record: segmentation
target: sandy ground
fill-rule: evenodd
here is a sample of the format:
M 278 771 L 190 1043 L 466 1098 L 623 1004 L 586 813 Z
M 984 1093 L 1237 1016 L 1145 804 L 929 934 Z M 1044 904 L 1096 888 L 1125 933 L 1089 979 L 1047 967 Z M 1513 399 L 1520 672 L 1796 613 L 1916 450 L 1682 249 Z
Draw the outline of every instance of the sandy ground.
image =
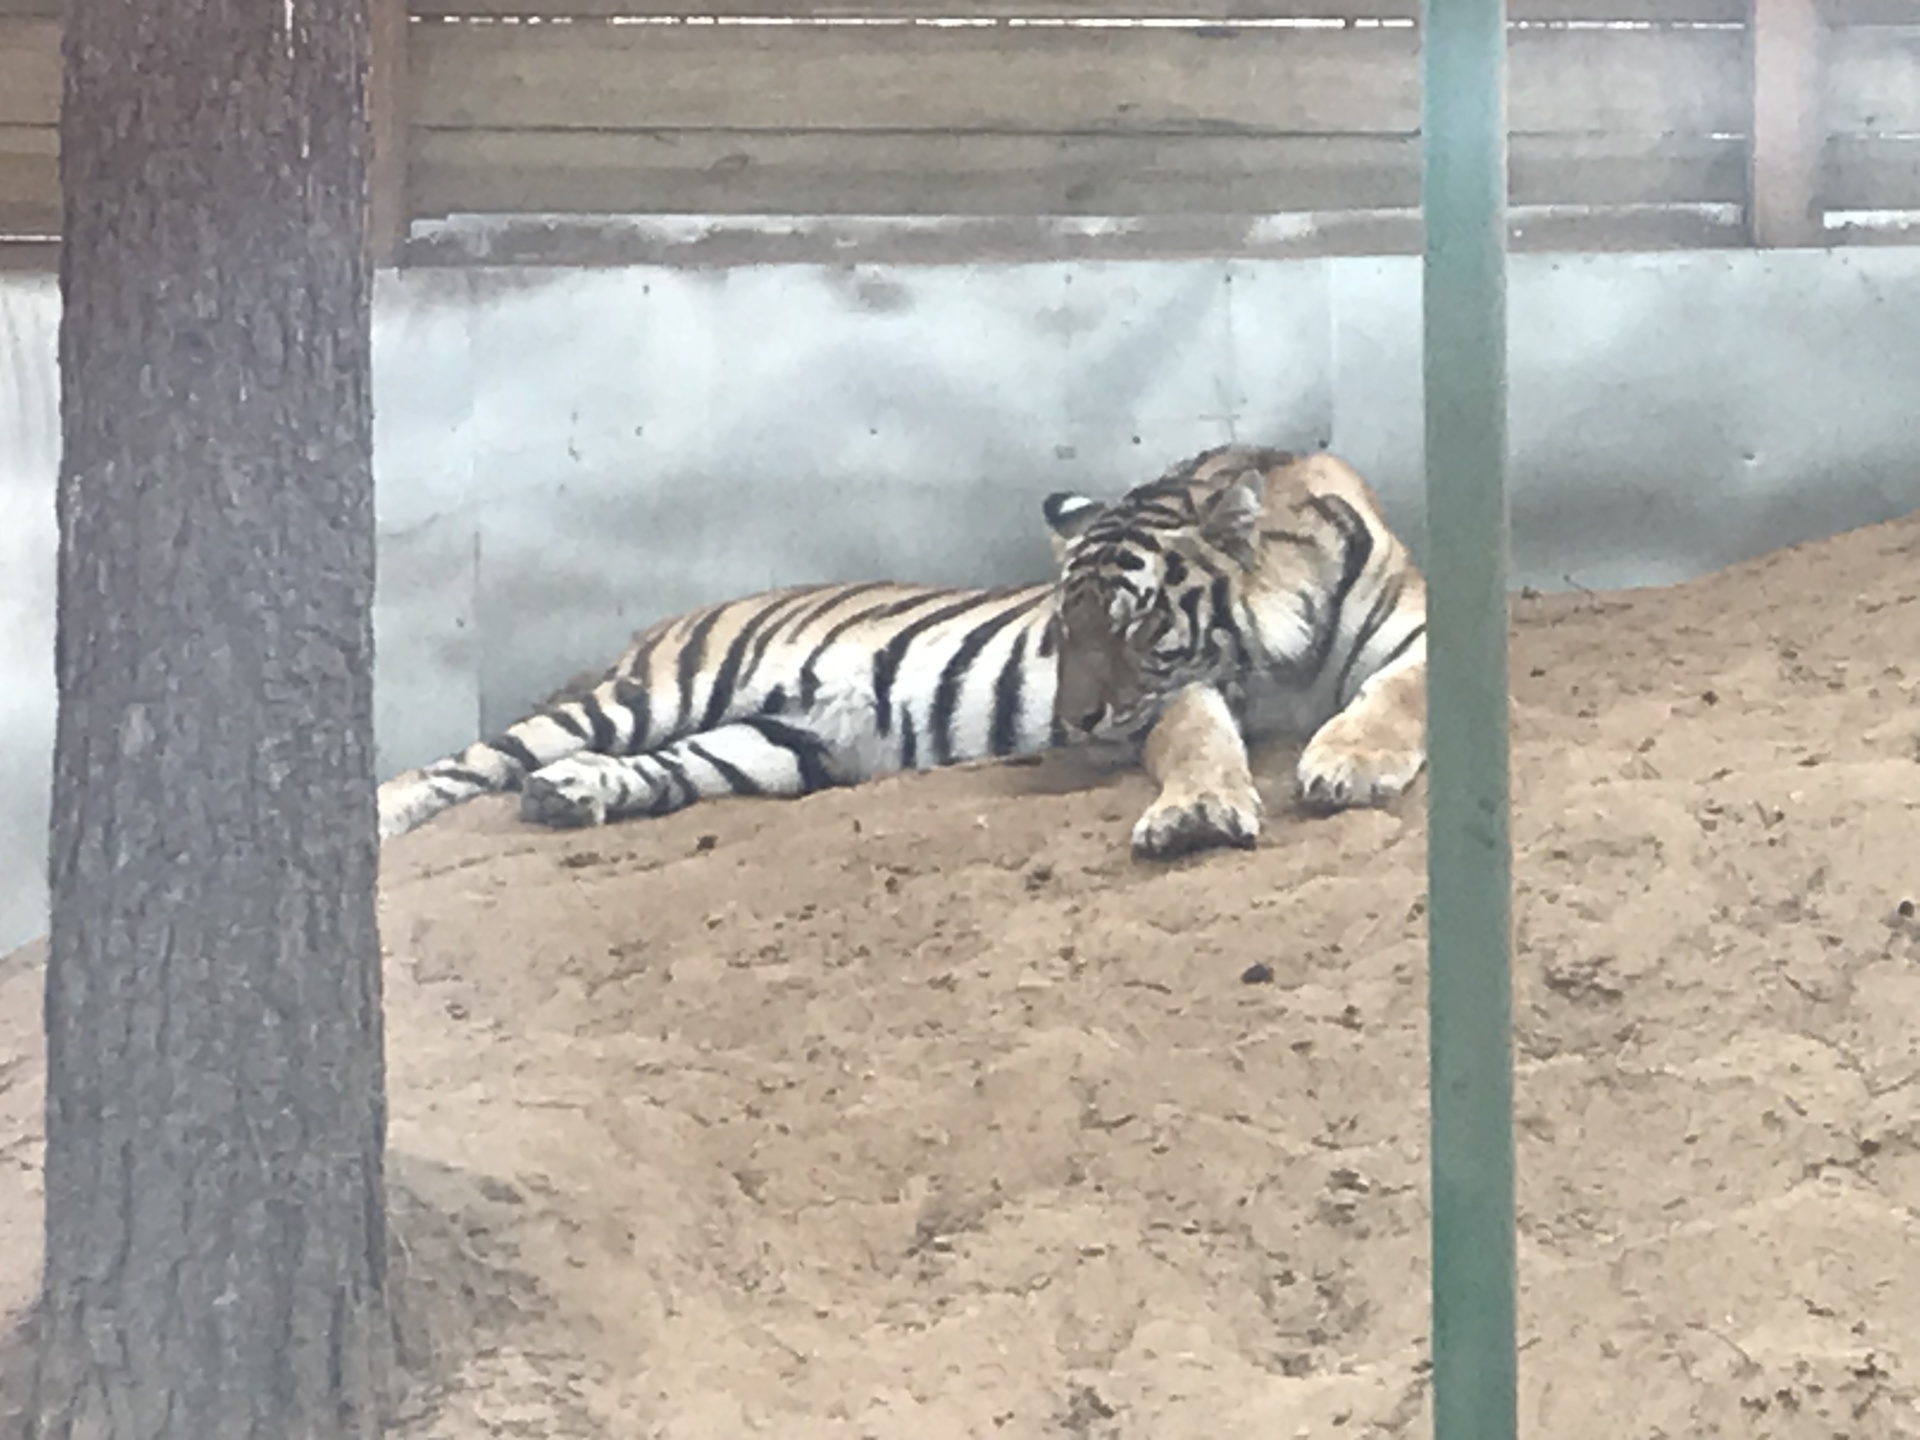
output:
M 1290 754 L 1263 756 L 1276 816 L 1260 848 L 1152 870 L 1127 859 L 1124 837 L 1148 792 L 1137 774 L 1091 785 L 1064 760 L 912 777 L 793 803 L 729 802 L 656 823 L 558 837 L 521 828 L 509 803 L 479 803 L 391 846 L 385 876 L 396 1242 L 418 1374 L 403 1434 L 613 1437 L 1348 1437 L 1428 1431 L 1422 794 L 1396 812 L 1300 819 L 1284 803 Z M 1524 1430 L 1557 1440 L 1698 1436 L 1920 1437 L 1920 517 L 1791 551 L 1673 590 L 1516 602 L 1516 994 Z M 32 949 L 0 967 L 0 1308 L 29 1295 L 38 1251 L 39 957 Z

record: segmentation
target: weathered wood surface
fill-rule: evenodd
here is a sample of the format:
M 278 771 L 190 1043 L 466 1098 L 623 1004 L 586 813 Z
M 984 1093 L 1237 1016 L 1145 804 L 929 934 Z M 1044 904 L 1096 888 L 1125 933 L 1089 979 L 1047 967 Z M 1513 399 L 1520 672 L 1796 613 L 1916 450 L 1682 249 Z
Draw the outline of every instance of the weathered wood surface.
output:
M 1825 122 L 1830 134 L 1920 134 L 1920 25 L 1851 27 L 1833 30 L 1825 40 Z
M 428 229 L 408 242 L 407 263 L 414 265 L 516 265 L 605 266 L 656 264 L 698 269 L 773 263 L 846 263 L 850 255 L 873 264 L 1220 258 L 1300 258 L 1316 256 L 1418 254 L 1422 244 L 1418 211 L 1317 216 L 1296 226 L 1214 216 L 1156 216 L 1084 229 L 1030 217 L 963 218 L 906 225 L 824 218 L 768 230 L 713 225 L 692 236 L 674 226 L 505 223 L 482 237 Z M 1513 250 L 1578 252 L 1724 248 L 1746 245 L 1744 221 L 1737 206 L 1513 215 L 1510 231 Z
M 369 207 L 369 241 L 376 266 L 396 264 L 412 219 L 409 195 L 410 64 L 409 17 L 405 0 L 372 0 L 369 17 L 371 54 L 367 85 L 370 144 L 368 163 Z
M 0 124 L 0 234 L 48 235 L 58 233 L 61 202 L 58 168 L 58 134 L 53 127 Z
M 60 25 L 57 19 L 20 19 L 0 18 L 0 124 L 58 124 L 61 90 Z
M 1920 211 L 1920 138 L 1885 136 L 1837 136 L 1829 139 L 1824 160 L 1821 199 L 1825 209 L 1853 211 Z
M 885 130 L 1103 134 L 1243 134 L 1414 133 L 1419 123 L 1418 37 L 1413 29 L 1191 31 L 888 27 L 662 27 L 656 26 L 415 26 L 411 44 L 417 124 L 430 128 Z M 1743 33 L 1729 30 L 1520 30 L 1511 39 L 1509 117 L 1516 132 L 1741 133 L 1746 127 L 1746 49 Z
M 1820 204 L 1820 171 L 1826 136 L 1822 112 L 1822 66 L 1826 33 L 1813 0 L 1754 0 L 1750 32 L 1753 107 L 1750 150 L 1749 223 L 1752 242 L 1762 247 L 1804 246 L 1818 243 L 1824 235 L 1824 217 Z
M 1399 245 L 1369 215 L 1418 202 L 1418 31 L 1401 21 L 1418 13 L 1414 0 L 705 0 L 376 0 L 372 243 L 383 262 L 429 252 L 404 242 L 412 223 L 452 214 L 615 214 L 1194 217 L 1353 212 L 1351 225 L 1315 230 L 1363 245 Z M 1515 204 L 1600 208 L 1735 205 L 1756 244 L 1825 243 L 1824 211 L 1920 207 L 1920 52 L 1920 0 L 1510 0 L 1511 195 Z M 0 235 L 45 235 L 58 229 L 59 0 L 0 0 Z M 1621 229 L 1571 214 L 1555 218 L 1550 233 L 1610 249 Z M 1698 233 L 1696 213 L 1660 229 L 1642 216 L 1628 228 L 1650 244 Z M 1567 19 L 1661 21 L 1635 30 L 1555 26 Z M 1161 21 L 1139 27 L 1033 23 L 1120 16 Z M 753 17 L 838 17 L 847 24 L 758 24 Z M 694 23 L 608 23 L 607 17 L 695 16 Z M 894 23 L 957 14 L 986 24 Z M 719 11 L 748 23 L 699 23 Z
M 1258 214 L 1417 206 L 1419 197 L 1420 149 L 1415 137 L 1108 137 L 706 133 L 611 135 L 564 131 L 429 131 L 420 133 L 412 164 L 412 202 L 419 216 L 471 213 L 909 214 L 1008 215 Z M 1593 136 L 1519 136 L 1511 146 L 1514 203 L 1610 205 L 1705 201 L 1742 202 L 1747 150 L 1743 141 Z

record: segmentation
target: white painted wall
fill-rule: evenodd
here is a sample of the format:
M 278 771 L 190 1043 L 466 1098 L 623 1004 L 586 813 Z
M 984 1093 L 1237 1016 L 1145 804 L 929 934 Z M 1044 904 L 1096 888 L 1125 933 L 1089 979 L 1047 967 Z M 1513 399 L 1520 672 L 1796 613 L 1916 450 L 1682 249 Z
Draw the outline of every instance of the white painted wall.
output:
M 1203 446 L 1236 439 L 1302 447 L 1329 442 L 1374 479 L 1395 523 L 1420 541 L 1419 263 L 1393 258 L 1302 261 L 416 272 L 381 279 L 375 314 L 376 467 L 380 489 L 378 736 L 384 770 L 415 763 L 503 722 L 553 684 L 609 658 L 640 623 L 696 602 L 777 583 L 886 575 L 959 582 L 1038 578 L 1047 569 L 1038 498 L 1066 485 L 1112 494 Z M 1515 582 L 1545 589 L 1669 583 L 1778 546 L 1920 508 L 1920 249 L 1514 257 L 1510 287 Z M 45 799 L 51 739 L 57 296 L 50 280 L 0 276 L 0 950 L 43 928 Z

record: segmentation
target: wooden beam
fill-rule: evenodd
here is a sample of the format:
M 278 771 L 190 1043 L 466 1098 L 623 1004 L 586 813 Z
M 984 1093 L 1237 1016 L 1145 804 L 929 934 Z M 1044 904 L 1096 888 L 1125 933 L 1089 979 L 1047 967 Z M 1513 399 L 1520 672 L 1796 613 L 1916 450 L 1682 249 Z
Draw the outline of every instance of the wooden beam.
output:
M 412 37 L 415 124 L 438 129 L 769 130 L 1238 135 L 1417 133 L 1419 118 L 1418 36 L 1412 29 L 1154 30 L 616 26 L 597 24 L 531 26 L 419 25 Z M 1520 29 L 1512 35 L 1510 120 L 1516 133 L 1741 134 L 1747 127 L 1746 39 L 1737 29 Z
M 412 175 L 414 216 L 430 219 L 455 214 L 673 214 L 1113 216 L 1299 213 L 1410 207 L 1419 199 L 1420 143 L 1414 136 L 1104 136 L 702 131 L 670 134 L 565 130 L 424 130 L 416 133 Z M 1510 149 L 1516 203 L 1594 206 L 1744 202 L 1747 166 L 1745 141 L 1705 136 L 1516 135 Z
M 1275 227 L 1255 217 L 1169 216 L 1144 218 L 1124 227 L 1081 228 L 1031 217 L 982 218 L 906 224 L 830 218 L 766 227 L 712 225 L 694 235 L 646 222 L 580 223 L 542 219 L 487 224 L 474 232 L 426 225 L 407 243 L 407 266 L 600 266 L 655 265 L 701 269 L 763 264 L 958 264 L 1216 258 L 1287 258 L 1420 253 L 1423 234 L 1418 210 L 1306 216 L 1298 226 Z M 1635 210 L 1510 212 L 1510 245 L 1517 252 L 1579 252 L 1723 249 L 1745 246 L 1745 224 L 1736 210 L 1724 219 L 1704 208 L 1654 207 Z
M 1827 31 L 1823 38 L 1824 121 L 1829 134 L 1894 135 L 1920 133 L 1920 27 L 1851 26 Z
M 0 240 L 0 273 L 56 274 L 59 267 L 60 243 L 56 240 L 38 240 L 24 241 Z
M 1920 211 L 1920 138 L 1905 136 L 1835 135 L 1828 140 L 1822 190 L 1825 207 L 1832 210 L 1865 212 L 1878 211 Z
M 1905 247 L 1920 246 L 1920 224 L 1903 217 L 1884 223 L 1848 223 L 1838 227 L 1832 233 L 1832 243 L 1838 245 L 1868 247 Z
M 0 234 L 51 236 L 59 233 L 62 200 L 58 167 L 58 131 L 50 126 L 23 126 L 0 124 Z
M 665 27 L 596 25 L 421 27 L 415 43 L 416 124 L 445 129 L 697 130 L 701 129 L 1134 133 L 1180 129 L 1193 133 L 1412 132 L 1417 128 L 1417 38 L 1411 30 L 1242 31 L 1221 35 L 1193 31 L 887 27 Z
M 1752 243 L 1764 248 L 1817 246 L 1825 241 L 1820 189 L 1821 164 L 1826 139 L 1823 109 L 1823 25 L 1816 0 L 1752 0 L 1750 31 L 1753 118 L 1749 218 Z
M 1854 25 L 1909 26 L 1920 25 L 1920 0 L 1821 0 L 1822 18 L 1828 26 L 1835 29 Z
M 409 18 L 406 0 L 371 0 L 371 50 L 368 97 L 371 149 L 369 160 L 369 240 L 375 267 L 397 266 L 409 228 L 410 207 L 408 179 L 409 139 Z
M 58 19 L 16 19 L 0 17 L 0 124 L 29 125 L 58 125 L 62 80 L 60 41 L 61 23 Z

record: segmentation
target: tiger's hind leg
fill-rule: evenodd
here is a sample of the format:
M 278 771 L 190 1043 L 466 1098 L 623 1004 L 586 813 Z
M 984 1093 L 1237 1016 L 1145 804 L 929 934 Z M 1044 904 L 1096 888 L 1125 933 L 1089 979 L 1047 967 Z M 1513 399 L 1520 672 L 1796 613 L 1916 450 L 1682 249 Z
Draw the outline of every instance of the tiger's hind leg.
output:
M 1262 821 L 1262 801 L 1252 781 L 1245 744 L 1225 699 L 1209 684 L 1188 685 L 1163 711 L 1146 739 L 1142 763 L 1161 790 L 1132 830 L 1132 850 L 1138 858 L 1164 860 L 1202 849 L 1221 847 L 1251 848 L 1256 842 Z
M 1368 679 L 1347 707 L 1325 722 L 1302 750 L 1296 773 L 1299 796 L 1310 809 L 1334 810 L 1383 804 L 1397 797 L 1417 778 L 1425 762 L 1425 644 L 1418 651 Z
M 798 796 L 840 783 L 830 745 L 812 730 L 786 721 L 757 717 L 699 733 L 650 752 L 628 756 L 581 752 L 533 772 L 523 784 L 521 811 L 523 819 L 556 828 L 586 827 L 629 818 L 664 816 L 701 800 L 731 796 Z

